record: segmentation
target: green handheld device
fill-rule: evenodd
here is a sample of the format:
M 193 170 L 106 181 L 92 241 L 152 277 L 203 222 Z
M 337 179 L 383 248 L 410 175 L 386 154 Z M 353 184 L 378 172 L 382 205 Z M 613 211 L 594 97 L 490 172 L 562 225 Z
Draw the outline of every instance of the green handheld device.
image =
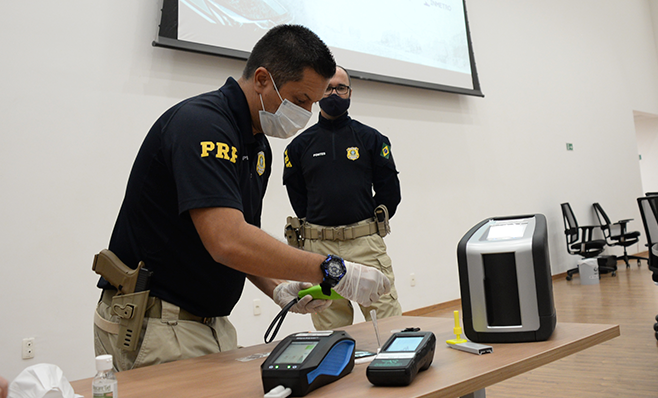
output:
M 315 299 L 334 300 L 338 299 L 342 299 L 343 297 L 337 293 L 331 288 L 331 295 L 327 296 L 323 294 L 320 285 L 316 285 L 306 289 L 302 290 L 298 292 L 298 297 L 301 298 L 307 295 L 311 295 Z
M 311 294 L 312 299 L 334 300 L 344 298 L 332 289 L 329 296 L 323 294 L 320 285 L 316 285 L 306 289 L 302 290 L 298 292 L 298 297 L 293 299 L 285 306 L 282 309 L 270 325 L 265 335 L 264 340 L 266 344 L 271 342 L 274 339 L 285 316 L 292 306 L 296 304 L 301 298 Z M 272 329 L 276 325 L 272 337 L 268 338 Z

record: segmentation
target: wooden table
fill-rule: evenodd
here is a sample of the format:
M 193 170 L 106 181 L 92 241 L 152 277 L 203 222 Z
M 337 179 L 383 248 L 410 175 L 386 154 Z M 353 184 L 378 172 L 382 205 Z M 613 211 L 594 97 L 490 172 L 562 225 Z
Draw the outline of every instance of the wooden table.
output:
M 369 397 L 403 398 L 412 397 L 458 397 L 472 394 L 496 383 L 612 339 L 620 335 L 619 325 L 559 323 L 549 340 L 542 342 L 507 344 L 491 344 L 494 348 L 493 353 L 480 356 L 448 348 L 444 341 L 453 338 L 454 319 L 404 316 L 378 320 L 382 343 L 389 337 L 391 330 L 409 327 L 419 327 L 425 331 L 433 331 L 438 339 L 432 367 L 418 375 L 412 384 L 406 387 L 375 387 L 366 379 L 367 364 L 357 364 L 350 374 L 339 380 L 309 393 L 308 397 L 362 398 Z M 263 397 L 264 393 L 261 380 L 260 367 L 265 358 L 243 362 L 237 360 L 257 353 L 269 353 L 277 345 L 273 342 L 201 357 L 126 371 L 117 373 L 120 398 L 160 398 L 166 396 L 192 398 L 215 397 Z M 357 341 L 357 349 L 376 351 L 377 345 L 372 323 L 366 322 L 343 328 Z M 71 382 L 76 393 L 91 398 L 91 378 Z

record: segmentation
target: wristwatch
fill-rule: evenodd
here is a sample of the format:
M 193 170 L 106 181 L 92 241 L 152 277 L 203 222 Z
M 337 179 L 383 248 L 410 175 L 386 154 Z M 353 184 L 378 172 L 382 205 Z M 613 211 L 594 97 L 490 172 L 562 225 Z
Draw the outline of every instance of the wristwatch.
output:
M 346 273 L 346 268 L 343 258 L 329 254 L 320 266 L 323 274 L 323 280 L 321 284 L 322 293 L 326 296 L 331 295 L 331 288 L 335 287 Z

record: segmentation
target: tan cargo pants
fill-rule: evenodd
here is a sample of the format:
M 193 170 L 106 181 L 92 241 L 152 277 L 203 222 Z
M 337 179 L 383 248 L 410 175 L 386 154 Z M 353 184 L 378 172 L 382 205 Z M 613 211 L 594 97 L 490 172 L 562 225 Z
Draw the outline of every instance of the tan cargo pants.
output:
M 386 251 L 386 246 L 382 237 L 377 234 L 374 234 L 350 240 L 338 241 L 308 239 L 304 240 L 304 250 L 326 255 L 335 254 L 346 260 L 358 263 L 376 268 L 389 278 L 391 285 L 391 292 L 380 297 L 379 301 L 368 307 L 359 306 L 366 320 L 371 321 L 370 310 L 375 309 L 378 318 L 382 318 L 401 315 L 402 313 L 394 283 L 395 278 L 392 267 L 392 262 Z M 334 300 L 328 309 L 316 314 L 312 314 L 312 319 L 314 326 L 317 330 L 334 330 L 352 324 L 354 315 L 353 304 L 348 299 Z
M 162 308 L 161 318 L 145 317 L 139 342 L 138 347 L 135 351 L 130 352 L 117 348 L 118 334 L 106 331 L 112 329 L 112 324 L 118 322 L 119 318 L 111 313 L 111 309 L 104 301 L 100 301 L 96 309 L 97 313 L 94 328 L 94 346 L 96 355 L 109 354 L 113 355 L 115 370 L 120 371 L 162 363 L 201 356 L 237 348 L 237 332 L 227 317 L 211 318 L 212 321 L 205 323 L 195 321 L 178 319 L 179 307 L 161 300 Z

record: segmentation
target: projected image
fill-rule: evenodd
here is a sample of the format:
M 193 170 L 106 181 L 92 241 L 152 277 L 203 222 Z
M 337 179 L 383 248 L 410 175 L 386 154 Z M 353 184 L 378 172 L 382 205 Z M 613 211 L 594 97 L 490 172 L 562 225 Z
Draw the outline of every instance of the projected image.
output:
M 219 44 L 217 33 L 224 27 L 260 28 L 263 34 L 272 27 L 284 23 L 293 23 L 307 26 L 322 38 L 329 46 L 347 50 L 466 73 L 470 72 L 463 8 L 459 0 L 362 1 L 344 0 L 320 1 L 274 0 L 182 0 L 182 4 L 203 18 L 208 26 L 186 26 L 197 34 L 203 30 L 206 44 Z M 179 36 L 185 37 L 185 33 L 179 30 Z M 186 25 L 181 23 L 180 28 L 184 30 Z M 250 47 L 242 49 L 248 51 Z
M 325 40 L 329 46 L 362 53 L 466 73 L 470 72 L 462 3 L 456 0 L 359 1 L 345 0 L 302 2 L 295 0 L 278 0 L 294 14 L 293 22 L 307 26 Z
M 292 16 L 288 13 L 287 9 L 275 0 L 223 0 L 219 1 L 207 0 L 182 0 L 183 4 L 188 7 L 211 24 L 217 24 L 225 26 L 234 26 L 253 25 L 263 30 L 268 30 L 276 25 L 288 23 L 292 20 Z

